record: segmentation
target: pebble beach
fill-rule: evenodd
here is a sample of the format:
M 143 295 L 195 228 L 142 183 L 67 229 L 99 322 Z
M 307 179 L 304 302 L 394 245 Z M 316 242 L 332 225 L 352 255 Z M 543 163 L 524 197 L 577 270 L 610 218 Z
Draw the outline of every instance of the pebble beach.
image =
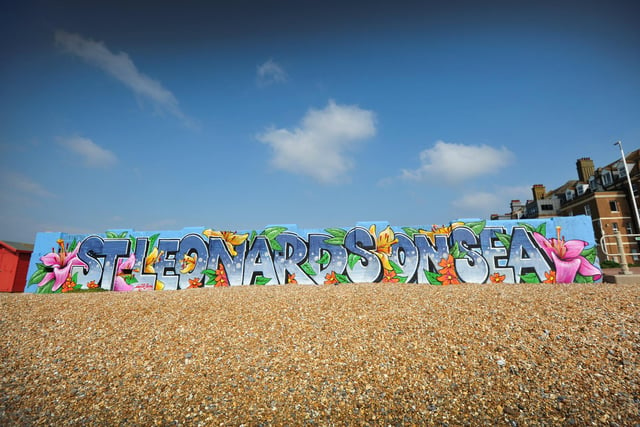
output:
M 0 294 L 0 426 L 45 425 L 185 425 L 248 426 L 265 425 L 388 425 L 395 426 L 418 425 L 578 425 L 632 426 L 640 423 L 640 285 L 584 284 L 459 285 L 447 286 L 378 283 L 331 286 L 250 286 L 157 292 L 51 294 Z

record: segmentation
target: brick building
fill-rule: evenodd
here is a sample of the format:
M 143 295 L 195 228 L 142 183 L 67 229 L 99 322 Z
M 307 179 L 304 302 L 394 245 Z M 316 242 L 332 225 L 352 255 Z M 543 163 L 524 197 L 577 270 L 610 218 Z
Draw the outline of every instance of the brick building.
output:
M 601 261 L 607 259 L 620 261 L 619 257 L 610 255 L 618 252 L 613 235 L 617 230 L 622 236 L 625 251 L 628 255 L 634 252 L 637 254 L 627 256 L 627 263 L 640 263 L 640 248 L 639 241 L 634 234 L 640 234 L 640 224 L 638 224 L 631 197 L 635 197 L 636 203 L 640 205 L 640 150 L 636 150 L 626 156 L 627 167 L 632 184 L 634 195 L 630 195 L 624 164 L 621 159 L 603 167 L 596 168 L 593 161 L 587 157 L 578 159 L 576 163 L 578 180 L 571 180 L 551 191 L 547 191 L 544 185 L 538 183 L 532 187 L 533 200 L 529 200 L 524 204 L 511 202 L 511 218 L 536 218 L 558 216 L 586 215 L 591 216 L 598 249 L 598 255 Z M 604 244 L 600 246 L 601 238 L 605 235 Z

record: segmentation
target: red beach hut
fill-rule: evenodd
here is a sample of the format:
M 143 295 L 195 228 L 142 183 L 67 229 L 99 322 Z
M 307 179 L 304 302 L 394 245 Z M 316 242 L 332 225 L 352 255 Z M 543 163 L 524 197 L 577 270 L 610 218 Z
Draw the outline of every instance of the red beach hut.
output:
M 34 247 L 32 244 L 4 241 L 0 241 L 0 292 L 23 292 L 25 287 L 28 268 L 31 255 Z

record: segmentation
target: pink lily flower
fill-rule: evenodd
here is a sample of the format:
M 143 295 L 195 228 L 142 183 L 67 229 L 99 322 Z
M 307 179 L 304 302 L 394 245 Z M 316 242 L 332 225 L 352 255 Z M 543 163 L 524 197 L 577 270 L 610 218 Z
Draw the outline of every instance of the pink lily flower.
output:
M 60 247 L 58 252 L 52 252 L 40 258 L 44 265 L 53 271 L 48 271 L 38 285 L 40 287 L 44 285 L 53 279 L 56 279 L 51 291 L 54 292 L 59 289 L 64 282 L 69 277 L 70 271 L 73 266 L 82 266 L 86 267 L 85 263 L 76 257 L 79 250 L 79 244 L 71 253 L 67 253 L 63 239 L 58 239 L 57 242 Z
M 133 290 L 133 286 L 127 283 L 123 276 L 127 275 L 132 270 L 135 263 L 135 256 L 133 253 L 126 259 L 118 259 L 118 265 L 116 275 L 114 282 L 113 290 L 118 291 L 125 292 Z M 127 273 L 124 271 L 127 270 Z
M 581 240 L 572 240 L 566 241 L 560 234 L 561 227 L 556 227 L 557 233 L 557 238 L 548 239 L 539 233 L 535 232 L 532 235 L 538 244 L 552 260 L 555 266 L 556 276 L 556 283 L 572 283 L 578 273 L 584 276 L 593 276 L 593 280 L 598 280 L 602 275 L 601 271 L 580 254 L 589 243 Z

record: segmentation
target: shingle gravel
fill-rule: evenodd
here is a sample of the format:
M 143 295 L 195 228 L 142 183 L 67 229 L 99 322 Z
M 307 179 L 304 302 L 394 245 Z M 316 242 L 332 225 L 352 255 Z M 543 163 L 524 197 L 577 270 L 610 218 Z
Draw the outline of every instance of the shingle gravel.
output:
M 0 294 L 0 425 L 452 425 L 589 425 L 624 426 L 640 424 L 640 285 L 466 285 L 442 287 L 380 283 L 332 286 L 261 286 L 156 292 L 47 295 Z

